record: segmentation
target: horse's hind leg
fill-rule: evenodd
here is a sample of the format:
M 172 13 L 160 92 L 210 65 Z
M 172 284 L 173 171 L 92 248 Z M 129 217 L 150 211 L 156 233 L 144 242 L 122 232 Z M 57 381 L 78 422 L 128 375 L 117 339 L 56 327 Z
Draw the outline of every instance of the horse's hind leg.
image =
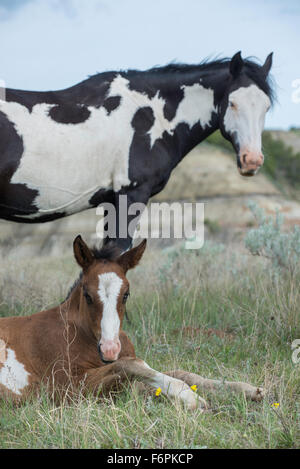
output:
M 190 386 L 197 385 L 197 387 L 201 389 L 205 389 L 213 391 L 218 391 L 223 389 L 230 390 L 234 392 L 239 392 L 244 393 L 246 397 L 254 401 L 259 401 L 263 399 L 264 393 L 262 388 L 253 386 L 247 383 L 241 382 L 234 382 L 218 380 L 208 379 L 204 378 L 199 375 L 192 373 L 180 370 L 174 370 L 176 371 L 166 372 L 165 374 L 181 380 L 188 384 Z

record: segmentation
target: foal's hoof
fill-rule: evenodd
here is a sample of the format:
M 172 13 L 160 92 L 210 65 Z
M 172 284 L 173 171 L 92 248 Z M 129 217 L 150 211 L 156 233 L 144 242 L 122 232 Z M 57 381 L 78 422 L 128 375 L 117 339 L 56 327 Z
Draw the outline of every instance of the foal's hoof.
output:
M 208 409 L 208 405 L 205 400 L 189 389 L 186 389 L 180 393 L 180 398 L 184 403 L 185 407 L 189 410 L 200 410 L 200 412 L 203 412 Z
M 258 402 L 264 399 L 265 395 L 263 388 L 259 387 L 253 387 L 245 394 L 253 401 L 254 401 Z

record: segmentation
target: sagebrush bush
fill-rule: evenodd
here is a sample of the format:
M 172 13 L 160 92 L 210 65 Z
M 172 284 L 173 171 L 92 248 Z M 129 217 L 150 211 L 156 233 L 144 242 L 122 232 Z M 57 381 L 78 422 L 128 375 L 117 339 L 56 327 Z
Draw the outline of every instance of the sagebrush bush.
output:
M 267 216 L 262 208 L 258 207 L 254 202 L 250 202 L 249 207 L 258 223 L 258 227 L 250 230 L 245 237 L 245 245 L 252 255 L 262 256 L 269 259 L 275 268 L 282 268 L 293 273 L 299 268 L 300 262 L 300 227 L 295 225 L 291 231 L 283 231 L 283 217 L 278 212 L 275 217 Z

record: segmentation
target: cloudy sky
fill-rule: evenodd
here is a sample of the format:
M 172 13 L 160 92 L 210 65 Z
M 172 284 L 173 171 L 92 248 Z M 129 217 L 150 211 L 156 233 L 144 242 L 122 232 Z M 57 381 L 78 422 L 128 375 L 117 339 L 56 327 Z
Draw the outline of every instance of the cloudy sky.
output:
M 254 56 L 262 62 L 270 52 L 274 50 L 274 61 L 273 74 L 277 84 L 278 102 L 266 121 L 267 128 L 288 128 L 293 125 L 300 126 L 300 104 L 292 101 L 292 82 L 300 77 L 300 0 L 188 0 L 0 0 L 0 79 L 4 80 L 7 86 L 12 88 L 42 90 L 60 89 L 74 84 L 97 72 L 130 68 L 146 69 L 155 65 L 163 65 L 171 61 L 196 63 L 207 57 L 230 56 L 241 49 L 243 56 Z

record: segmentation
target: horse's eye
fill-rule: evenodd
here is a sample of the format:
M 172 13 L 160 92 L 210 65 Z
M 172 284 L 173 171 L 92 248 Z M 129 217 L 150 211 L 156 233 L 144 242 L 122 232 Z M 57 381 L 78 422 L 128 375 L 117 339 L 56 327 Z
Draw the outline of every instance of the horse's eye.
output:
M 127 300 L 130 295 L 130 293 L 128 292 L 126 292 L 123 297 L 123 303 L 126 303 Z
M 229 107 L 233 109 L 237 109 L 236 108 L 235 102 L 234 104 L 232 101 L 229 101 Z
M 90 305 L 94 302 L 93 301 L 90 295 L 86 292 L 84 292 L 84 296 L 88 305 Z

